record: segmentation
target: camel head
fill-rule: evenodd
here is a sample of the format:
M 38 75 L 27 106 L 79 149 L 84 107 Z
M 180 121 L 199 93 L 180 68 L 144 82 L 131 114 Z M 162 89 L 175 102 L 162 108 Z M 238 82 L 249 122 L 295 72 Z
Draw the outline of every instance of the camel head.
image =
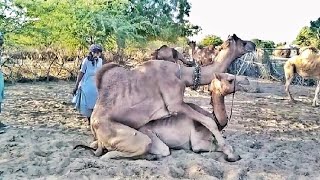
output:
M 194 41 L 188 41 L 187 44 L 189 46 L 193 49 L 195 49 L 196 45 L 196 42 Z
M 211 82 L 211 83 L 209 87 L 209 91 L 213 94 L 217 94 L 223 96 L 225 96 L 229 94 L 234 93 L 237 91 L 244 91 L 247 89 L 244 87 L 250 85 L 250 83 L 246 76 L 236 76 L 231 74 L 225 73 L 216 73 L 214 76 L 214 78 Z
M 256 50 L 256 46 L 253 42 L 245 40 L 240 39 L 237 35 L 233 34 L 232 36 L 229 35 L 227 40 L 222 43 L 220 51 L 230 51 L 236 54 L 236 58 L 240 57 L 245 54 L 250 52 L 254 52 Z

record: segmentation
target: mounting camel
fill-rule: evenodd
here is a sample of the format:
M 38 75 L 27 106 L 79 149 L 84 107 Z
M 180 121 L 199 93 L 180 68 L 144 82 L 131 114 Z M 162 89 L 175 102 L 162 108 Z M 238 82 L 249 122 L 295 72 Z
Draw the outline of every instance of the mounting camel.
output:
M 161 60 L 170 61 L 175 63 L 179 63 L 178 62 L 179 59 L 184 64 L 188 66 L 192 66 L 194 63 L 191 61 L 186 60 L 186 58 L 184 58 L 183 54 L 176 50 L 176 49 L 168 47 L 167 45 L 162 45 L 160 48 L 155 50 L 151 55 L 151 59 L 156 60 Z
M 315 95 L 313 101 L 312 106 L 318 106 L 319 104 L 319 100 L 318 98 L 320 90 L 320 56 L 317 49 L 313 47 L 306 47 L 301 49 L 300 55 L 292 57 L 285 62 L 284 68 L 285 76 L 286 80 L 285 87 L 286 92 L 289 98 L 292 102 L 295 102 L 290 92 L 289 87 L 294 77 L 295 72 L 296 73 L 305 78 L 308 77 L 315 77 L 317 80 L 317 86 L 315 91 Z
M 185 114 L 190 118 L 206 127 L 212 134 L 215 138 L 218 146 L 226 156 L 226 159 L 232 161 L 237 158 L 232 149 L 225 141 L 215 122 L 209 117 L 202 114 L 195 110 L 183 101 L 184 92 L 186 87 L 209 84 L 214 77 L 216 72 L 224 71 L 234 59 L 244 54 L 255 50 L 255 44 L 250 41 L 244 41 L 234 35 L 228 38 L 224 43 L 225 52 L 221 50 L 218 56 L 226 58 L 204 67 L 187 67 L 174 63 L 166 61 L 151 60 L 144 63 L 137 67 L 130 70 L 114 63 L 105 64 L 97 73 L 97 86 L 99 94 L 96 104 L 91 117 L 92 120 L 91 127 L 94 137 L 98 144 L 98 149 L 107 149 L 110 151 L 105 156 L 110 158 L 115 157 L 138 157 L 149 152 L 152 142 L 150 138 L 145 134 L 137 130 L 153 120 L 157 120 L 179 114 Z M 131 142 L 136 142 L 136 146 L 127 146 Z
M 219 151 L 214 143 L 214 138 L 211 133 L 206 127 L 195 121 L 186 114 L 177 114 L 177 115 L 166 118 L 151 121 L 137 130 L 148 136 L 151 140 L 151 146 L 148 152 L 158 157 L 162 157 L 170 155 L 170 149 L 183 149 L 190 150 L 197 152 Z M 216 74 L 210 85 L 210 89 L 212 100 L 211 104 L 214 105 L 212 114 L 200 108 L 196 105 L 191 103 L 187 103 L 191 108 L 198 112 L 215 120 L 218 126 L 219 130 L 221 130 L 227 125 L 228 121 L 224 100 L 224 97 L 239 90 L 241 91 L 246 89 L 243 87 L 250 84 L 247 78 L 243 76 L 236 76 L 228 74 Z M 97 141 L 95 141 L 89 149 L 95 149 L 99 148 Z M 136 146 L 137 141 L 128 142 L 127 146 L 133 147 Z M 115 156 L 115 154 L 109 154 L 103 157 L 108 159 Z M 236 156 L 230 161 L 235 161 L 240 159 L 240 156 Z M 99 153 L 101 154 L 103 150 L 100 145 Z M 135 149 L 139 149 L 139 147 L 135 147 Z M 133 135 L 136 132 L 132 132 Z

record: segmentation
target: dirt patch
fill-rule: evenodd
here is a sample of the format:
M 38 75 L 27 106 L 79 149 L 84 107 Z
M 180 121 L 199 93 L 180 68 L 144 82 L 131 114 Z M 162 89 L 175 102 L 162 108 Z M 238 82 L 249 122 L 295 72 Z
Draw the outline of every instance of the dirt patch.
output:
M 237 93 L 235 96 L 232 119 L 224 134 L 227 140 L 241 156 L 243 160 L 233 163 L 224 162 L 220 153 L 205 153 L 199 154 L 181 150 L 172 152 L 171 156 L 158 161 L 134 160 L 117 160 L 103 161 L 93 156 L 87 151 L 81 149 L 72 150 L 73 146 L 80 143 L 89 144 L 92 139 L 91 134 L 83 118 L 75 111 L 70 103 L 73 83 L 61 82 L 26 84 L 18 84 L 6 88 L 6 99 L 0 121 L 10 126 L 0 134 L 0 179 L 129 179 L 254 179 L 318 179 L 320 175 L 320 155 L 318 151 L 320 147 L 319 139 L 320 127 L 319 117 L 320 109 L 311 107 L 311 103 L 314 93 L 314 87 L 293 86 L 292 90 L 294 97 L 298 100 L 298 104 L 290 104 L 285 97 L 283 84 L 259 80 L 252 80 L 253 84 L 258 86 L 259 91 L 253 91 L 249 93 Z M 194 91 L 186 90 L 186 101 L 193 102 L 210 111 L 209 98 L 208 93 L 200 94 Z M 226 100 L 228 113 L 230 109 L 232 96 L 228 96 Z

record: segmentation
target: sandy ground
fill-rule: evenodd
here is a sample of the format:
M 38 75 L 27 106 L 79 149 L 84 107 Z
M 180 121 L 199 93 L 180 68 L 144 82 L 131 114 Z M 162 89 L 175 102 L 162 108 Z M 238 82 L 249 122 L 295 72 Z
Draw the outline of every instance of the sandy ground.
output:
M 241 156 L 242 160 L 231 164 L 220 160 L 221 153 L 207 153 L 197 154 L 181 150 L 173 151 L 171 155 L 159 161 L 133 160 L 117 160 L 103 161 L 83 149 L 71 150 L 75 144 L 89 144 L 92 139 L 91 133 L 83 119 L 72 107 L 70 93 L 74 83 L 65 82 L 26 84 L 18 84 L 6 87 L 6 100 L 4 104 L 3 112 L 0 116 L 2 122 L 11 126 L 0 133 L 0 179 L 136 179 L 250 179 L 254 180 L 261 179 L 320 179 L 320 147 L 319 140 L 320 108 L 310 107 L 314 92 L 314 87 L 307 87 L 293 86 L 294 97 L 298 99 L 298 104 L 291 104 L 283 98 L 285 96 L 282 84 L 259 80 L 251 80 L 252 84 L 259 89 L 260 93 L 236 93 L 234 101 L 233 117 L 224 134 L 227 140 Z M 211 111 L 208 95 L 187 90 L 186 95 L 186 101 L 198 104 Z M 228 113 L 230 113 L 231 96 L 227 96 L 226 100 Z

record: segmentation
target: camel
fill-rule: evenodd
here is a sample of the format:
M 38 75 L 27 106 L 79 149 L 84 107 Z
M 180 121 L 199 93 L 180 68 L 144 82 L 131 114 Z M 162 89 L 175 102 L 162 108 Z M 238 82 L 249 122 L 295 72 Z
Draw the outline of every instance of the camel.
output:
M 196 153 L 212 151 L 219 151 L 214 143 L 214 138 L 206 127 L 190 118 L 185 114 L 177 114 L 177 115 L 157 120 L 151 121 L 145 125 L 138 129 L 138 131 L 144 133 L 151 139 L 152 143 L 150 149 L 147 153 L 152 154 L 158 158 L 164 157 L 170 155 L 170 149 L 180 149 L 191 150 Z M 245 90 L 244 86 L 245 86 L 250 84 L 247 78 L 243 76 L 238 76 L 227 74 L 215 74 L 210 86 L 211 97 L 213 108 L 212 114 L 200 108 L 196 105 L 191 103 L 186 103 L 196 111 L 215 120 L 218 126 L 220 131 L 227 125 L 228 121 L 224 100 L 224 97 L 232 93 Z M 96 140 L 89 148 L 81 145 L 76 146 L 75 148 L 82 147 L 93 150 L 99 148 Z M 115 158 L 115 154 L 110 154 L 109 152 L 108 156 L 104 156 L 103 159 Z M 240 159 L 240 156 L 236 156 L 232 159 L 228 161 L 236 161 Z M 128 146 L 136 146 L 136 142 L 129 142 Z M 103 152 L 101 148 L 99 152 Z
M 214 77 L 214 74 L 225 70 L 233 60 L 249 52 L 255 51 L 255 44 L 250 41 L 246 41 L 239 38 L 235 35 L 229 36 L 218 56 L 219 60 L 205 67 L 185 67 L 173 62 L 153 60 L 148 61 L 130 70 L 123 67 L 118 64 L 112 63 L 105 64 L 96 74 L 96 81 L 99 94 L 96 104 L 91 117 L 91 129 L 99 148 L 97 149 L 96 154 L 100 154 L 100 149 L 108 149 L 110 152 L 103 156 L 111 157 L 134 158 L 142 155 L 149 151 L 152 143 L 151 139 L 145 134 L 137 130 L 149 122 L 180 114 L 185 114 L 190 118 L 206 127 L 214 136 L 217 142 L 218 147 L 222 150 L 228 160 L 233 160 L 237 157 L 234 153 L 232 147 L 226 143 L 216 123 L 209 117 L 202 114 L 195 110 L 183 101 L 184 92 L 186 87 L 209 84 Z M 136 146 L 127 146 L 131 142 L 136 142 Z
M 286 80 L 285 86 L 285 90 L 288 96 L 290 101 L 295 102 L 290 92 L 289 87 L 294 77 L 295 72 L 296 73 L 305 78 L 310 77 L 315 77 L 317 80 L 317 86 L 315 92 L 315 94 L 312 105 L 314 107 L 319 105 L 319 100 L 318 98 L 320 90 L 320 56 L 317 49 L 313 47 L 306 47 L 301 49 L 300 55 L 295 56 L 288 59 L 284 65 L 285 78 Z
M 191 54 L 192 58 L 196 60 L 199 65 L 204 66 L 210 64 L 214 59 L 217 55 L 219 53 L 220 47 L 216 47 L 212 45 L 206 47 L 200 48 L 196 48 L 196 42 L 194 41 L 189 41 L 188 44 L 191 48 Z
M 184 64 L 188 66 L 192 66 L 194 63 L 191 61 L 186 60 L 186 58 L 184 58 L 183 54 L 176 50 L 176 49 L 168 47 L 167 45 L 162 45 L 160 48 L 155 50 L 151 55 L 151 59 L 158 60 L 163 60 L 170 61 L 176 63 L 178 63 L 178 59 L 179 60 Z

